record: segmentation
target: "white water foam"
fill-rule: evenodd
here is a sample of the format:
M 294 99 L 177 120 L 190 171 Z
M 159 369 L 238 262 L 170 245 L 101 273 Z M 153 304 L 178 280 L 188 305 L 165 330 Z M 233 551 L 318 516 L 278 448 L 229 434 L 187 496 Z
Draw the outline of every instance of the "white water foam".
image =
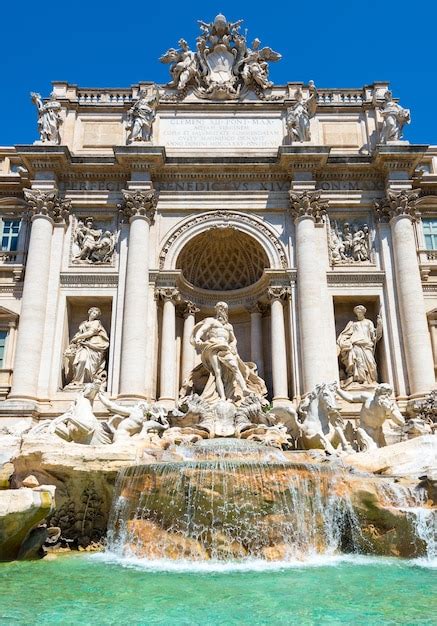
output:
M 114 553 L 106 552 L 87 556 L 93 560 L 102 561 L 108 564 L 116 565 L 127 568 L 153 572 L 182 573 L 199 573 L 206 574 L 244 572 L 259 572 L 280 571 L 286 569 L 333 567 L 347 563 L 355 565 L 386 565 L 415 564 L 415 562 L 401 559 L 369 556 L 340 554 L 332 555 L 322 555 L 318 554 L 310 555 L 303 559 L 295 559 L 275 561 L 267 561 L 263 559 L 249 558 L 244 560 L 226 561 L 209 560 L 204 561 L 161 559 L 147 559 L 132 557 L 121 557 Z

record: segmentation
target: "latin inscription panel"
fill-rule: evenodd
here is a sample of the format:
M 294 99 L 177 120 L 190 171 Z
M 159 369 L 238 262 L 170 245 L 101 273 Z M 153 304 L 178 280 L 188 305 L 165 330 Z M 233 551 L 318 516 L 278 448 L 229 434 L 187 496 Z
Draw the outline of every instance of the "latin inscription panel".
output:
M 281 118 L 245 118 L 199 117 L 197 118 L 161 118 L 159 122 L 159 144 L 172 148 L 267 148 L 276 149 L 283 142 L 283 124 Z

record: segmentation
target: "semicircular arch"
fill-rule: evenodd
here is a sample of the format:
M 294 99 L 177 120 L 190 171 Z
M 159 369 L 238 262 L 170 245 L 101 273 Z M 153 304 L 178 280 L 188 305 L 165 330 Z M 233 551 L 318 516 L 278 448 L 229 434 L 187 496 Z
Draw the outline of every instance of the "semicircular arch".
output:
M 274 230 L 269 226 L 256 217 L 235 211 L 212 211 L 189 217 L 176 225 L 165 238 L 162 244 L 159 259 L 159 270 L 175 270 L 179 255 L 188 242 L 200 234 L 208 230 L 218 228 L 234 228 L 251 237 L 260 244 L 266 255 L 270 269 L 285 269 L 288 264 L 285 249 Z

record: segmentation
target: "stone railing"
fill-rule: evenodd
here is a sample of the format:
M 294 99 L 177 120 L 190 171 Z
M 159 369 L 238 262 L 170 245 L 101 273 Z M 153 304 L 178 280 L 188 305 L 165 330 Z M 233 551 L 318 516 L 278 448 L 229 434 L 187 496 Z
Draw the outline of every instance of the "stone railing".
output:
M 78 90 L 77 95 L 78 102 L 83 105 L 97 105 L 102 104 L 106 105 L 110 104 L 115 105 L 119 104 L 123 105 L 124 103 L 132 101 L 132 95 L 131 90 L 115 89 L 111 90 L 91 89 L 85 90 Z
M 418 250 L 418 256 L 420 269 L 422 280 L 427 281 L 431 273 L 437 272 L 437 250 Z
M 0 264 L 4 265 L 15 264 L 23 264 L 23 253 L 16 251 L 0 251 Z
M 363 91 L 360 89 L 347 89 L 327 90 L 318 90 L 318 104 L 341 104 L 362 105 L 363 101 Z

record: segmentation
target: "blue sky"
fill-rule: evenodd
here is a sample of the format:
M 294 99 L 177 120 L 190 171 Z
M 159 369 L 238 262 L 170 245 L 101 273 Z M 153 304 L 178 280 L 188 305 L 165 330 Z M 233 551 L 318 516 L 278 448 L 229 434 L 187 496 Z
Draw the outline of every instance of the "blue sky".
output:
M 271 78 L 276 84 L 313 79 L 318 87 L 358 87 L 376 80 L 390 80 L 394 94 L 404 106 L 411 109 L 412 122 L 404 133 L 409 142 L 437 144 L 437 4 L 435 0 L 385 2 L 372 0 L 323 0 L 279 2 L 238 1 L 221 0 L 217 2 L 194 0 L 187 2 L 162 1 L 122 2 L 96 0 L 43 3 L 27 0 L 4 0 L 0 12 L 0 145 L 31 143 L 36 139 L 36 113 L 28 95 L 30 91 L 40 91 L 44 97 L 50 93 L 52 80 L 64 80 L 85 87 L 124 87 L 142 80 L 168 82 L 168 67 L 160 64 L 157 58 L 183 36 L 193 48 L 198 31 L 196 20 L 210 21 L 221 11 L 231 20 L 244 19 L 243 30 L 247 27 L 249 41 L 256 37 L 283 55 L 283 60 L 271 66 Z

